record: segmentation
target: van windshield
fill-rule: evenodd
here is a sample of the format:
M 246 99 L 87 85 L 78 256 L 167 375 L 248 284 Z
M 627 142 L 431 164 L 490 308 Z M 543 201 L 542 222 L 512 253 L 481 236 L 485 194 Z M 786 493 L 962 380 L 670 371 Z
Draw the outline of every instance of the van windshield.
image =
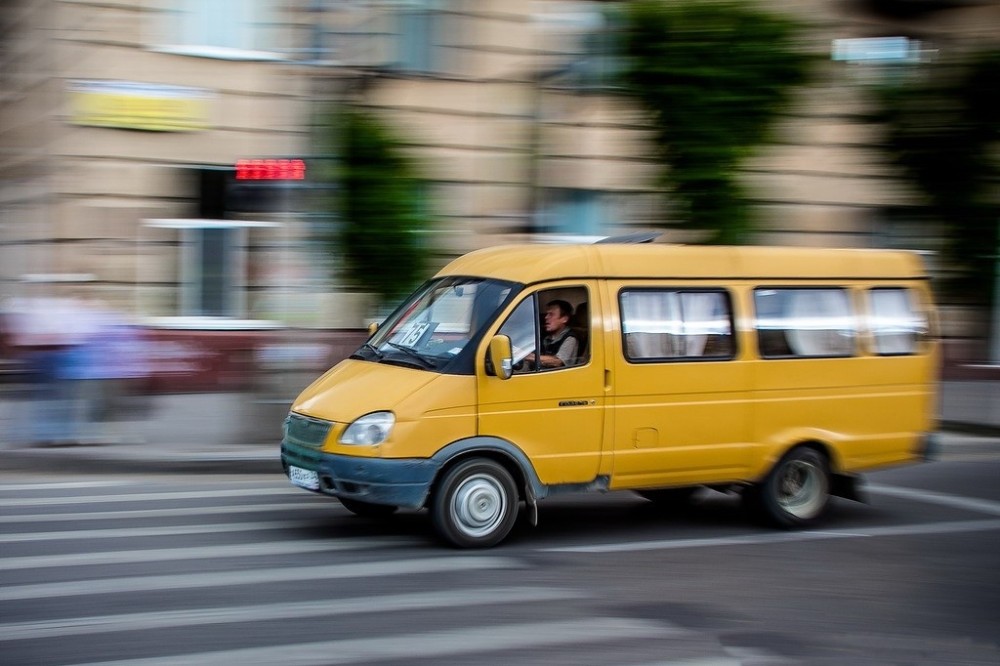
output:
M 369 341 L 353 354 L 352 358 L 410 366 L 428 370 L 446 371 L 456 359 L 463 356 L 468 345 L 480 335 L 482 330 L 496 315 L 498 310 L 519 286 L 513 283 L 491 279 L 462 277 L 446 277 L 430 281 L 418 290 L 392 314 Z

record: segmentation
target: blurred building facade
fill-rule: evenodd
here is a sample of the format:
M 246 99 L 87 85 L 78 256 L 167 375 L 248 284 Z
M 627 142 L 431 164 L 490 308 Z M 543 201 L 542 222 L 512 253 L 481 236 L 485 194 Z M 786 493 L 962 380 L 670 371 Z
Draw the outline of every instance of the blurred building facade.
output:
M 616 90 L 607 6 L 614 3 L 578 0 L 10 0 L 0 10 L 0 212 L 0 289 L 15 293 L 26 276 L 85 280 L 90 293 L 155 325 L 198 328 L 283 325 L 350 328 L 364 324 L 366 297 L 338 288 L 335 262 L 316 239 L 318 227 L 329 221 L 312 198 L 310 164 L 331 156 L 319 154 L 315 126 L 331 105 L 348 100 L 387 121 L 406 142 L 428 181 L 426 199 L 437 220 L 430 241 L 439 262 L 472 249 L 507 241 L 582 239 L 662 226 L 666 219 L 642 110 Z M 808 47 L 826 60 L 783 123 L 779 143 L 755 158 L 745 171 L 764 222 L 754 243 L 935 249 L 936 231 L 886 217 L 885 210 L 903 210 L 912 198 L 879 151 L 879 128 L 865 121 L 867 83 L 952 49 L 967 50 L 1000 37 L 998 5 L 970 0 L 765 0 L 772 9 L 797 15 L 809 23 Z M 665 238 L 683 242 L 691 238 L 668 229 Z M 237 178 L 236 164 L 249 165 L 249 178 Z

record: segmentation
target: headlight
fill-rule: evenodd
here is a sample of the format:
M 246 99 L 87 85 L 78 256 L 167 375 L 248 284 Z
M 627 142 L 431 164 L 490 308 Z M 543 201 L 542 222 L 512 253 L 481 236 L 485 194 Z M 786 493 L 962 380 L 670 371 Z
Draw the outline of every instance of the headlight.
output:
M 347 427 L 339 441 L 343 444 L 366 445 L 373 445 L 380 444 L 388 438 L 395 423 L 395 418 L 392 412 L 385 411 L 371 413 L 361 417 Z

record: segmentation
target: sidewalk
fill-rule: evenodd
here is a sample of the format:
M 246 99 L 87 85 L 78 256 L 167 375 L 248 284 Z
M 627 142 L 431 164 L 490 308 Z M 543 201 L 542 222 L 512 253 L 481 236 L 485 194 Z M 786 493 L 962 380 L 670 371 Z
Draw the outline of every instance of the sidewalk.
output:
M 972 380 L 962 381 L 950 380 L 942 382 L 939 403 L 939 418 L 942 429 L 969 432 L 980 432 L 984 434 L 1000 435 L 1000 380 Z
M 261 401 L 250 393 L 202 393 L 158 395 L 153 398 L 153 405 L 148 416 L 109 424 L 110 442 L 57 446 L 32 446 L 22 442 L 11 441 L 18 410 L 28 407 L 28 401 L 14 398 L 9 391 L 0 394 L 0 470 L 69 471 L 90 473 L 110 471 L 158 472 L 255 473 L 281 474 L 279 447 L 282 436 L 282 423 L 290 404 Z
M 255 400 L 254 396 L 242 393 L 211 393 L 158 395 L 149 418 L 118 423 L 115 443 L 46 447 L 34 447 L 11 441 L 9 434 L 18 409 L 24 409 L 28 403 L 7 389 L 0 393 L 0 471 L 73 472 L 191 473 L 240 474 L 248 473 L 281 474 L 279 451 L 282 422 L 289 405 Z M 944 447 L 977 450 L 986 437 L 1000 439 L 1000 381 L 947 381 L 942 384 L 940 419 Z

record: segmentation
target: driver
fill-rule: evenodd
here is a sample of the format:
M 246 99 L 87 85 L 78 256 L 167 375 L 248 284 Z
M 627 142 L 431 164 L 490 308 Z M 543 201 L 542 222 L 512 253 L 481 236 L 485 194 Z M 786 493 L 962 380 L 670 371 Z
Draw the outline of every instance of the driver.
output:
M 556 299 L 547 304 L 544 319 L 544 326 L 546 334 L 542 341 L 540 360 L 540 368 L 551 368 L 566 367 L 574 365 L 578 359 L 579 342 L 569 326 L 569 322 L 573 312 L 572 306 L 566 300 Z M 524 359 L 529 368 L 535 363 L 536 356 L 533 351 L 527 355 Z

